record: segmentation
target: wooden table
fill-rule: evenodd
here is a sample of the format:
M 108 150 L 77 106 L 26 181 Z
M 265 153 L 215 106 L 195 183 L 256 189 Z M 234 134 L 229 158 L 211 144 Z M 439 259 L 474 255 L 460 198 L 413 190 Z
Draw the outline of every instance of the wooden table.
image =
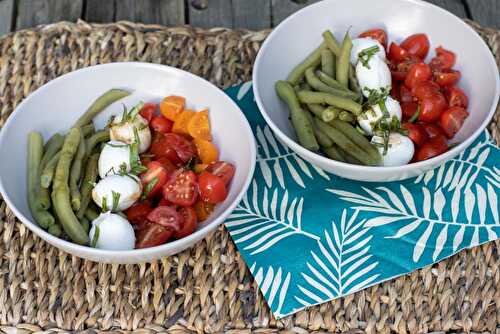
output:
M 255 30 L 269 28 L 275 26 L 290 14 L 309 4 L 320 0 L 0 0 L 0 34 L 20 29 L 63 20 L 74 21 L 80 18 L 90 22 L 112 22 L 122 20 L 147 23 L 156 23 L 168 26 L 187 24 L 205 28 L 214 27 L 245 28 Z M 446 9 L 460 17 L 472 19 L 484 26 L 489 26 L 500 28 L 500 0 L 427 0 Z M 377 0 L 366 0 L 368 6 L 371 1 Z

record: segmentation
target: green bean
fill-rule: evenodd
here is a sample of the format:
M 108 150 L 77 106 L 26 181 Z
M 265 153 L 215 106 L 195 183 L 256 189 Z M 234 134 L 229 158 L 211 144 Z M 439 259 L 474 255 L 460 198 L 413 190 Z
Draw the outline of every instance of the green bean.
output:
M 352 41 L 349 35 L 349 32 L 346 32 L 341 48 L 340 53 L 337 58 L 336 71 L 336 79 L 343 87 L 348 88 L 349 83 L 348 78 L 350 62 L 350 58 L 352 46 Z
M 56 133 L 49 139 L 45 145 L 44 150 L 44 154 L 41 161 L 40 165 L 41 171 L 45 167 L 48 162 L 61 148 L 63 144 L 64 140 L 64 136 L 58 133 Z
M 330 51 L 337 57 L 340 55 L 341 49 L 337 41 L 333 35 L 329 30 L 326 30 L 322 35 L 324 39 L 324 42 Z
M 95 128 L 93 123 L 92 122 L 88 124 L 81 127 L 81 130 L 84 137 L 88 137 L 89 136 L 95 132 Z
M 287 80 L 292 86 L 297 84 L 303 76 L 307 68 L 312 67 L 317 67 L 321 62 L 321 51 L 325 49 L 326 46 L 324 42 L 319 47 L 315 49 L 312 53 L 308 55 L 306 59 L 296 66 L 288 76 Z
M 82 227 L 87 234 L 89 233 L 90 229 L 90 222 L 86 217 L 82 217 L 80 220 L 80 222 L 82 226 Z
M 85 212 L 84 216 L 89 220 L 92 221 L 98 218 L 99 214 L 95 209 L 89 206 Z
M 79 145 L 81 138 L 81 133 L 80 128 L 72 128 L 67 135 L 60 153 L 60 157 L 57 165 L 55 174 L 52 194 L 52 198 L 55 212 L 64 230 L 72 240 L 73 242 L 84 245 L 89 244 L 89 239 L 87 234 L 83 229 L 80 223 L 72 210 L 70 202 L 70 193 L 68 184 L 69 174 L 71 164 Z
M 339 147 L 337 145 L 337 149 L 339 153 L 341 153 L 344 158 L 345 162 L 352 164 L 361 165 L 363 165 L 360 161 L 347 152 L 343 150 Z
M 81 186 L 81 204 L 79 210 L 78 208 L 77 216 L 80 220 L 84 215 L 86 211 L 91 199 L 91 192 L 93 188 L 93 184 L 95 183 L 97 179 L 98 172 L 97 165 L 98 167 L 99 152 L 91 156 L 88 161 L 86 166 L 85 173 Z
M 60 237 L 62 234 L 61 226 L 58 224 L 54 223 L 49 226 L 47 230 L 48 232 L 49 233 L 57 237 Z
M 318 71 L 317 74 L 318 78 L 324 83 L 333 88 L 334 88 L 345 91 L 350 92 L 349 90 L 344 87 L 336 80 L 331 76 L 328 75 L 322 71 Z
M 337 109 L 330 107 L 326 108 L 319 104 L 308 104 L 308 109 L 315 115 L 324 121 L 327 122 L 337 117 Z
M 367 138 L 357 131 L 355 127 L 348 123 L 341 120 L 332 120 L 329 124 L 336 129 L 341 132 L 353 142 L 366 152 L 371 158 L 377 161 L 381 160 L 380 154 L 376 147 L 369 142 Z
M 339 114 L 338 119 L 342 121 L 349 122 L 354 122 L 355 118 L 352 113 L 346 112 L 348 111 L 341 111 Z
M 325 154 L 330 158 L 337 161 L 344 162 L 345 162 L 344 158 L 343 157 L 338 150 L 336 146 L 333 146 L 329 147 L 323 147 L 322 149 Z
M 314 74 L 314 69 L 310 68 L 306 70 L 305 75 L 307 83 L 314 89 L 318 91 L 328 93 L 336 96 L 353 99 L 358 97 L 356 94 L 345 89 L 339 89 L 331 87 L 323 82 Z
M 362 93 L 361 88 L 355 74 L 355 70 L 353 65 L 350 65 L 349 68 L 349 86 L 352 91 L 356 93 L 357 97 L 357 101 L 360 102 L 362 101 L 363 97 Z
M 300 102 L 306 104 L 326 104 L 342 109 L 349 111 L 356 115 L 360 114 L 362 110 L 362 105 L 350 99 L 322 92 L 300 91 L 297 94 Z
M 42 172 L 40 178 L 41 185 L 42 187 L 47 189 L 50 187 L 55 171 L 60 155 L 60 152 L 58 152 L 49 160 Z
M 87 154 L 91 154 L 96 145 L 102 142 L 106 142 L 110 140 L 109 130 L 101 130 L 99 131 L 98 131 L 89 138 L 87 139 L 86 144 L 86 150 Z
M 69 184 L 71 197 L 71 201 L 72 207 L 74 211 L 78 211 L 80 207 L 81 203 L 81 195 L 80 190 L 78 186 L 81 176 L 82 166 L 83 160 L 86 154 L 86 146 L 83 134 L 81 132 L 81 136 L 77 151 L 73 160 L 70 171 Z
M 287 81 L 277 81 L 275 88 L 280 98 L 289 106 L 292 124 L 296 132 L 300 144 L 307 149 L 316 151 L 320 148 L 313 133 L 312 125 L 305 114 L 306 111 L 302 110 L 298 100 L 292 87 Z
M 332 52 L 328 49 L 324 49 L 321 53 L 321 70 L 328 75 L 333 77 L 335 74 L 335 58 Z
M 324 122 L 316 118 L 315 121 L 315 125 L 328 136 L 331 140 L 345 151 L 349 152 L 364 164 L 367 165 L 377 165 L 380 159 L 375 159 L 371 157 L 371 156 L 352 141 L 340 131 Z
M 28 204 L 32 215 L 35 221 L 43 228 L 47 228 L 49 225 L 54 223 L 54 217 L 47 211 L 42 209 L 38 200 L 40 187 L 40 163 L 42 158 L 43 144 L 43 140 L 41 134 L 37 132 L 30 132 L 28 136 L 28 146 L 27 150 L 28 154 L 28 159 L 27 172 L 28 176 L 27 180 L 28 188 Z
M 40 186 L 39 191 L 38 200 L 41 208 L 45 210 L 48 210 L 51 206 L 51 201 L 49 189 L 41 187 Z
M 332 147 L 334 143 L 333 142 L 325 133 L 320 130 L 315 126 L 314 127 L 314 132 L 318 142 L 323 150 L 326 148 Z
M 73 126 L 79 128 L 91 122 L 93 118 L 111 104 L 118 100 L 130 95 L 130 92 L 120 89 L 110 89 L 95 100 L 92 104 L 87 110 L 76 122 Z

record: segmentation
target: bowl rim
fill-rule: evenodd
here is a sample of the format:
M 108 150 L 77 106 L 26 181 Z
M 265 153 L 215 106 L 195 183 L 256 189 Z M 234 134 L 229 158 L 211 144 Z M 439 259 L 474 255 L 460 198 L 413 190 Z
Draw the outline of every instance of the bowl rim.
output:
M 481 134 L 488 125 L 495 113 L 500 99 L 500 74 L 494 57 L 484 40 L 480 37 L 476 31 L 457 16 L 442 8 L 429 2 L 418 0 L 398 0 L 418 6 L 426 7 L 432 10 L 438 11 L 466 27 L 480 42 L 486 52 L 489 64 L 492 69 L 494 68 L 497 74 L 495 78 L 495 85 L 496 91 L 488 114 L 478 128 L 466 139 L 445 153 L 424 161 L 416 162 L 400 166 L 367 166 L 351 164 L 330 159 L 317 153 L 306 149 L 286 135 L 272 120 L 265 108 L 259 92 L 259 75 L 257 70 L 263 60 L 264 54 L 269 46 L 280 31 L 286 28 L 287 23 L 301 16 L 304 12 L 313 10 L 317 7 L 323 6 L 328 2 L 333 2 L 338 0 L 323 0 L 305 7 L 289 16 L 276 27 L 272 31 L 266 39 L 260 49 L 256 58 L 253 68 L 252 81 L 253 91 L 258 108 L 265 121 L 284 143 L 298 154 L 320 164 L 330 165 L 332 168 L 337 167 L 346 168 L 358 173 L 383 172 L 387 173 L 396 172 L 400 173 L 420 168 L 424 169 L 442 161 L 447 161 L 459 154 L 472 144 L 477 137 Z
M 3 131 L 13 125 L 26 101 L 44 92 L 46 88 L 62 80 L 70 79 L 75 73 L 90 72 L 110 67 L 138 67 L 154 69 L 167 73 L 180 73 L 190 79 L 201 81 L 220 92 L 238 112 L 243 124 L 242 134 L 249 138 L 250 150 L 250 162 L 249 171 L 244 180 L 242 188 L 238 192 L 234 201 L 229 204 L 228 208 L 217 217 L 211 223 L 183 238 L 161 245 L 142 249 L 124 250 L 104 250 L 82 245 L 53 236 L 19 211 L 13 203 L 3 185 L 1 174 L 0 177 L 0 192 L 9 207 L 18 219 L 37 235 L 56 247 L 70 250 L 74 255 L 86 258 L 90 257 L 102 259 L 98 262 L 115 261 L 121 257 L 141 257 L 145 258 L 166 253 L 170 250 L 175 250 L 170 255 L 176 254 L 188 247 L 191 243 L 195 243 L 222 224 L 240 202 L 247 191 L 254 174 L 256 159 L 256 142 L 248 120 L 239 106 L 222 90 L 207 80 L 187 71 L 166 65 L 131 61 L 133 62 L 120 62 L 101 64 L 85 67 L 62 75 L 44 84 L 28 95 L 15 109 L 11 114 L 0 131 L 0 147 L 7 131 Z M 176 247 L 180 251 L 175 251 Z

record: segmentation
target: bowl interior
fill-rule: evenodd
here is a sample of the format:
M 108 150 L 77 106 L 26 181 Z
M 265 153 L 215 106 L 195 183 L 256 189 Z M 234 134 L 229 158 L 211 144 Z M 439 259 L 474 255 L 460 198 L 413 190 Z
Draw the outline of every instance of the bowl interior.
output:
M 113 104 L 94 120 L 96 129 L 102 129 L 111 115 L 121 113 L 124 104 L 129 107 L 141 101 L 159 102 L 165 95 L 180 95 L 186 97 L 187 107 L 198 111 L 208 107 L 214 143 L 220 148 L 220 159 L 231 162 L 237 166 L 236 172 L 226 201 L 217 206 L 213 215 L 197 229 L 201 234 L 208 227 L 221 221 L 220 216 L 233 206 L 245 189 L 253 170 L 253 154 L 255 147 L 251 131 L 245 118 L 235 103 L 220 90 L 208 82 L 189 73 L 165 66 L 139 63 L 116 63 L 88 68 L 65 75 L 47 84 L 29 96 L 16 110 L 2 130 L 0 141 L 0 187 L 20 218 L 38 233 L 44 236 L 50 236 L 32 223 L 32 217 L 27 203 L 26 184 L 26 162 L 27 133 L 33 130 L 40 131 L 46 141 L 55 132 L 64 133 L 97 97 L 110 88 L 123 88 L 134 92 L 130 96 Z M 160 247 L 175 247 L 175 242 Z M 190 237 L 183 239 L 187 243 Z

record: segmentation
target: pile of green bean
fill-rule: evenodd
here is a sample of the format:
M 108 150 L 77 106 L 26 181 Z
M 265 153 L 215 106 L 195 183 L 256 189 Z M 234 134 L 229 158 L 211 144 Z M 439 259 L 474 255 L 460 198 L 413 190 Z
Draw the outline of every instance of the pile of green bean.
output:
M 381 158 L 380 153 L 353 125 L 362 111 L 363 96 L 350 61 L 352 41 L 347 31 L 341 46 L 330 31 L 324 31 L 323 36 L 323 42 L 302 62 L 294 68 L 285 81 L 278 81 L 275 87 L 278 95 L 288 106 L 290 110 L 290 118 L 297 135 L 299 143 L 308 150 L 321 151 L 331 159 L 354 164 L 377 165 Z
M 33 131 L 28 134 L 28 203 L 34 220 L 44 229 L 54 236 L 66 238 L 78 244 L 87 245 L 89 241 L 88 233 L 90 228 L 90 222 L 98 216 L 97 212 L 91 201 L 91 192 L 98 175 L 97 168 L 100 153 L 98 149 L 99 144 L 109 141 L 109 131 L 105 129 L 96 132 L 92 121 L 94 117 L 112 103 L 129 95 L 128 91 L 117 89 L 111 89 L 98 98 L 76 122 L 66 135 L 55 133 L 44 145 L 42 136 L 39 132 Z

